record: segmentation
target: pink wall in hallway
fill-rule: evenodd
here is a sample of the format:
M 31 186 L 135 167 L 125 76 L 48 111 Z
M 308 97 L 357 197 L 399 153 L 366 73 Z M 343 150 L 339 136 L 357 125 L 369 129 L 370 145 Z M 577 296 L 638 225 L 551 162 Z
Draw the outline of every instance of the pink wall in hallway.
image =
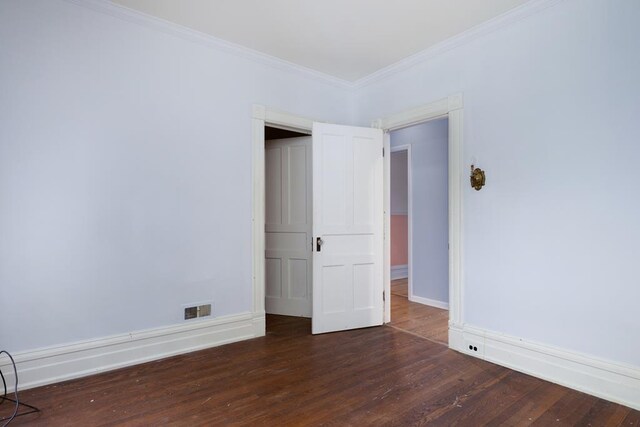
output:
M 405 265 L 408 264 L 408 215 L 391 215 L 391 266 Z

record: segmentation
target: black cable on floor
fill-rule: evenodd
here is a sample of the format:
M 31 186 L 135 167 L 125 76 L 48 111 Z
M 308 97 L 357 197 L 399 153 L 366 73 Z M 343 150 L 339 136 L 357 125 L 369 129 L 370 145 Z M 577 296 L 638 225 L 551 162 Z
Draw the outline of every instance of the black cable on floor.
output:
M 12 415 L 2 427 L 6 427 L 16 416 L 18 412 L 20 403 L 19 404 L 18 389 L 18 377 L 16 364 L 13 358 L 9 352 L 2 350 L 0 354 L 5 353 L 10 359 L 12 363 L 14 372 L 15 384 L 14 392 L 15 396 L 15 407 L 14 411 Z M 7 389 L 6 380 L 0 369 L 0 376 L 2 377 L 2 381 L 4 386 L 4 391 L 2 399 L 2 403 L 6 398 L 7 393 Z
M 7 388 L 6 381 L 4 376 L 1 370 L 0 371 L 0 376 L 2 380 L 4 389 L 4 393 L 3 394 L 2 399 L 0 399 L 0 406 L 6 400 Z

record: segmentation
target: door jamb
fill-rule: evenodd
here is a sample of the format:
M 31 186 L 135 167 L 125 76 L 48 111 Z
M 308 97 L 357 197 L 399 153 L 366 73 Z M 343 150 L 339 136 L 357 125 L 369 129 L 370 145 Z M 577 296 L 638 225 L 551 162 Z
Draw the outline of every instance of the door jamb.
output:
M 253 104 L 252 109 L 252 258 L 253 317 L 256 336 L 265 335 L 265 239 L 265 140 L 264 129 L 266 125 L 288 130 L 311 134 L 314 120 L 268 108 L 263 105 Z
M 389 132 L 395 130 L 438 118 L 448 117 L 449 123 L 448 158 L 449 226 L 449 346 L 452 346 L 451 334 L 453 329 L 461 328 L 463 324 L 464 279 L 462 270 L 463 242 L 463 161 L 463 97 L 462 92 L 422 106 L 373 121 L 372 126 L 382 129 L 385 133 L 385 148 L 389 148 L 388 144 L 390 141 Z M 389 167 L 390 163 L 388 159 L 384 162 L 385 172 L 385 236 L 389 236 L 390 215 L 389 178 Z M 385 275 L 384 279 L 386 296 L 390 294 L 390 260 L 389 239 L 385 239 Z M 385 300 L 385 322 L 390 322 L 390 297 Z
M 407 152 L 407 221 L 408 225 L 407 236 L 408 251 L 407 255 L 408 289 L 408 298 L 410 301 L 413 296 L 413 276 L 412 272 L 413 258 L 413 243 L 412 245 L 413 237 L 413 204 L 412 175 L 411 150 L 412 146 L 408 144 L 406 145 L 397 146 L 390 149 L 390 153 L 405 151 Z M 391 239 L 391 231 L 389 234 L 389 242 Z M 390 210 L 390 217 L 393 213 Z M 389 170 L 389 176 L 390 174 L 390 168 Z

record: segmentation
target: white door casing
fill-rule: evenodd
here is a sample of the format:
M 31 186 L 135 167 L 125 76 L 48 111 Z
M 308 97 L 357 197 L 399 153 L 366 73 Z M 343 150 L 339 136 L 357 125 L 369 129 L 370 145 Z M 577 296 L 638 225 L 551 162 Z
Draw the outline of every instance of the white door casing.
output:
M 459 333 L 463 327 L 464 280 L 462 268 L 463 240 L 462 220 L 463 216 L 462 191 L 466 179 L 463 157 L 463 95 L 459 93 L 421 106 L 372 121 L 372 126 L 386 132 L 440 117 L 448 116 L 449 120 L 449 253 L 450 282 L 449 301 L 449 344 L 451 348 L 464 350 L 464 342 L 458 339 Z M 264 223 L 264 129 L 266 125 L 307 133 L 311 132 L 314 120 L 260 105 L 254 104 L 252 110 L 252 169 L 253 191 L 252 237 L 253 257 L 252 269 L 253 293 L 253 314 L 256 334 L 265 335 L 265 320 L 264 315 L 265 293 L 264 266 L 265 262 L 264 251 L 265 228 Z M 390 252 L 387 238 L 385 245 L 384 280 L 387 295 L 390 289 L 390 279 L 389 268 Z M 389 230 L 388 161 L 386 161 L 385 198 L 387 209 L 385 216 L 387 235 Z M 390 298 L 386 298 L 385 322 L 390 322 Z M 384 147 L 389 151 L 388 137 Z
M 385 144 L 389 141 L 388 132 L 438 118 L 448 117 L 449 123 L 448 157 L 449 225 L 449 348 L 465 350 L 464 343 L 459 341 L 457 331 L 464 326 L 463 311 L 464 294 L 463 259 L 463 229 L 462 225 L 463 213 L 463 185 L 467 180 L 463 157 L 463 95 L 459 93 L 410 110 L 403 111 L 393 115 L 373 121 L 372 126 L 384 130 L 387 137 Z M 388 273 L 390 261 L 390 252 L 386 251 L 385 260 L 385 291 L 390 292 L 390 277 Z M 389 184 L 388 178 L 389 172 L 389 161 L 385 165 L 385 196 L 388 204 Z M 385 314 L 385 322 L 390 322 L 390 306 L 388 298 Z M 390 213 L 388 209 L 385 213 L 385 219 L 388 231 Z
M 379 325 L 383 324 L 383 241 L 384 237 L 383 172 L 383 135 L 380 129 L 354 127 L 314 122 L 312 148 L 313 170 L 313 304 L 312 330 L 313 334 Z M 317 247 L 318 238 L 324 243 Z
M 312 278 L 311 255 L 312 210 L 311 206 L 311 137 L 301 137 L 269 141 L 265 143 L 265 290 L 265 308 L 267 313 L 294 316 L 311 317 L 311 282 Z

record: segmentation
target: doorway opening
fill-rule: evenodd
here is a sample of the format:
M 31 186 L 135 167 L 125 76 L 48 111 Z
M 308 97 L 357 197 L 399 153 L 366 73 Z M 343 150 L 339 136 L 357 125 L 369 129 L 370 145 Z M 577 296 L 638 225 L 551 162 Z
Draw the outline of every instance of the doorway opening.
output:
M 448 154 L 448 173 L 449 209 L 448 216 L 449 252 L 449 303 L 448 344 L 451 349 L 465 351 L 465 341 L 463 335 L 463 278 L 461 265 L 462 257 L 462 197 L 464 185 L 463 174 L 463 94 L 459 93 L 415 108 L 374 120 L 371 127 L 377 131 L 366 137 L 383 138 L 383 144 L 373 151 L 390 153 L 390 136 L 391 132 L 431 120 L 447 118 L 449 123 Z M 256 336 L 265 334 L 265 178 L 265 126 L 297 131 L 304 134 L 311 134 L 315 126 L 333 126 L 315 122 L 310 119 L 294 115 L 255 104 L 252 108 L 252 234 L 253 310 L 251 315 Z M 390 237 L 382 241 L 383 251 L 382 271 L 369 277 L 376 278 L 382 276 L 382 290 L 370 293 L 374 300 L 382 300 L 384 324 L 391 322 Z M 383 182 L 370 188 L 384 188 L 382 213 L 384 223 L 372 228 L 373 234 L 390 235 L 389 182 L 389 155 L 383 157 Z M 325 135 L 333 136 L 350 127 L 337 126 Z M 315 239 L 324 234 L 314 229 Z M 327 188 L 343 189 L 342 185 L 334 185 Z M 378 318 L 378 313 L 373 313 L 370 318 L 374 320 Z M 331 145 L 337 148 L 345 146 L 341 143 Z M 321 300 L 313 295 L 313 304 Z M 319 291 L 319 286 L 313 286 L 313 292 Z M 371 150 L 370 161 L 376 157 Z M 314 262 L 314 270 L 321 264 Z M 352 158 L 362 159 L 360 154 Z M 378 301 L 372 306 L 377 307 Z
M 264 126 L 265 194 L 264 233 L 265 249 L 265 310 L 266 314 L 312 318 L 312 255 L 310 242 L 312 241 L 311 157 L 312 139 L 310 135 L 293 130 Z
M 390 243 L 391 309 L 392 317 L 391 326 L 408 331 L 444 345 L 448 345 L 449 297 L 449 262 L 448 155 L 449 125 L 447 117 L 424 122 L 390 132 Z
M 266 313 L 291 316 L 311 317 L 312 334 L 318 334 L 381 325 L 384 321 L 384 168 L 383 133 L 380 129 L 312 122 L 260 108 L 255 105 L 253 126 L 254 168 L 254 281 L 257 328 Z M 265 126 L 274 126 L 272 118 L 284 122 L 282 129 L 297 131 L 304 134 L 310 126 L 313 137 L 292 135 L 288 138 L 265 141 Z

